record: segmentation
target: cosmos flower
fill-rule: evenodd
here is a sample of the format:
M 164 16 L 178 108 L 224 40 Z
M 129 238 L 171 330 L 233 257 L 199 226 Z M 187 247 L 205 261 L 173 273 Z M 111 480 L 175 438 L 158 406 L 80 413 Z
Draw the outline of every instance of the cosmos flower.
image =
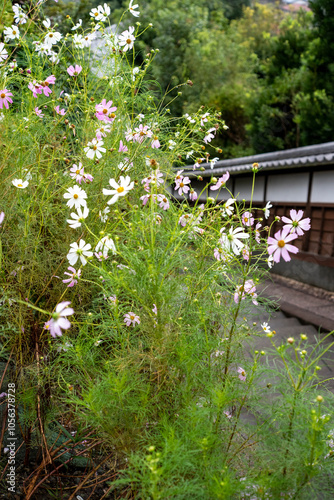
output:
M 61 281 L 64 283 L 70 283 L 66 286 L 71 287 L 72 287 L 78 283 L 78 279 L 80 279 L 81 273 L 82 271 L 79 269 L 77 272 L 74 267 L 69 266 L 68 269 L 70 272 L 71 273 L 65 272 L 63 273 L 71 277 L 63 280 Z
M 88 207 L 85 204 L 83 207 L 83 212 L 79 206 L 77 209 L 77 213 L 73 212 L 71 214 L 72 219 L 68 219 L 67 221 L 71 228 L 74 229 L 80 227 L 81 227 L 82 222 L 88 217 L 89 211 Z
M 28 186 L 29 182 L 27 180 L 23 181 L 22 179 L 14 179 L 12 182 L 12 184 L 16 187 L 20 189 L 24 189 Z
M 67 318 L 67 316 L 74 314 L 74 309 L 66 307 L 72 302 L 66 301 L 60 303 L 56 306 L 55 313 L 52 314 L 52 319 L 45 323 L 44 328 L 49 330 L 52 337 L 62 336 L 62 329 L 65 330 L 69 329 L 71 325 L 70 321 Z
M 216 190 L 220 189 L 223 185 L 225 185 L 228 180 L 230 176 L 229 172 L 226 172 L 222 177 L 218 179 L 218 181 L 215 185 L 211 186 L 210 185 L 210 190 Z
M 297 234 L 293 233 L 290 233 L 290 229 L 288 226 L 284 226 L 282 230 L 275 233 L 274 238 L 268 237 L 267 244 L 268 242 L 268 251 L 269 255 L 273 255 L 274 262 L 278 263 L 281 257 L 287 262 L 291 260 L 289 252 L 295 254 L 299 252 L 298 248 L 288 243 L 297 238 Z
M 2 110 L 4 105 L 7 110 L 9 108 L 9 104 L 7 103 L 13 103 L 13 102 L 10 96 L 14 95 L 8 90 L 6 89 L 2 89 L 4 90 L 0 90 L 0 110 L 1 108 Z
M 119 197 L 125 196 L 129 191 L 133 189 L 134 185 L 134 181 L 131 181 L 129 176 L 123 177 L 125 176 L 120 176 L 119 183 L 118 185 L 115 179 L 110 179 L 109 182 L 110 186 L 114 189 L 107 189 L 103 188 L 102 193 L 107 196 L 112 194 L 112 198 L 107 202 L 108 205 L 116 203 Z
M 241 381 L 245 381 L 246 379 L 246 373 L 244 369 L 240 367 L 239 367 L 237 371 L 239 374 L 239 378 Z
M 74 68 L 73 65 L 72 65 L 67 68 L 67 71 L 70 76 L 75 76 L 79 75 L 82 70 L 82 66 L 76 64 Z
M 124 315 L 124 321 L 127 326 L 136 326 L 136 322 L 138 324 L 140 324 L 140 317 L 134 313 L 132 312 L 130 312 Z
M 123 31 L 119 37 L 119 43 L 120 47 L 123 47 L 123 51 L 125 52 L 132 49 L 134 44 L 135 38 L 133 34 L 135 29 L 133 26 L 130 26 L 128 30 Z
M 137 9 L 139 7 L 138 4 L 133 5 L 133 1 L 135 0 L 130 0 L 129 7 L 129 12 L 135 17 L 139 17 L 140 13 Z
M 79 186 L 75 185 L 75 186 L 68 188 L 66 193 L 63 195 L 65 199 L 68 199 L 67 204 L 71 209 L 73 206 L 77 209 L 81 206 L 86 206 L 86 201 L 87 195 L 85 191 L 81 188 Z
M 283 216 L 281 220 L 287 224 L 283 227 L 287 227 L 290 229 L 291 233 L 296 233 L 299 235 L 303 235 L 305 231 L 309 230 L 311 226 L 310 223 L 310 218 L 308 218 L 302 219 L 304 212 L 301 210 L 298 211 L 294 210 L 290 210 L 290 215 L 291 219 L 287 218 L 288 217 Z
M 86 244 L 84 240 L 80 239 L 79 244 L 79 245 L 75 242 L 70 244 L 70 250 L 68 254 L 67 253 L 67 258 L 72 267 L 73 266 L 74 266 L 79 258 L 80 258 L 81 263 L 83 266 L 86 265 L 87 261 L 86 257 L 91 257 L 93 254 L 93 252 L 89 250 L 91 249 L 91 245 L 90 244 Z
M 92 159 L 96 156 L 97 159 L 100 159 L 102 157 L 102 153 L 106 153 L 106 149 L 103 146 L 104 142 L 93 137 L 92 141 L 88 142 L 87 147 L 84 148 L 85 153 L 88 158 Z

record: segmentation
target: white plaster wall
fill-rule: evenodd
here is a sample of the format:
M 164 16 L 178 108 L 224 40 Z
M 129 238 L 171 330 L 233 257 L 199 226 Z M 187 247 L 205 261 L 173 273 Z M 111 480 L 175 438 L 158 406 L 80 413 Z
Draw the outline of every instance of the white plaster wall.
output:
M 243 178 L 241 177 L 235 177 L 235 184 L 234 193 L 235 197 L 239 200 L 245 199 L 247 201 L 251 200 L 252 182 L 252 177 Z M 257 201 L 261 202 L 264 201 L 264 176 L 260 176 L 255 178 L 255 183 L 254 190 L 253 201 Z
M 309 173 L 299 173 L 295 174 L 291 174 L 269 175 L 267 187 L 267 200 L 274 202 L 307 202 L 308 189 L 309 177 Z
M 311 195 L 311 202 L 316 203 L 334 203 L 334 171 L 324 171 L 322 172 L 315 172 L 313 175 L 313 179 Z

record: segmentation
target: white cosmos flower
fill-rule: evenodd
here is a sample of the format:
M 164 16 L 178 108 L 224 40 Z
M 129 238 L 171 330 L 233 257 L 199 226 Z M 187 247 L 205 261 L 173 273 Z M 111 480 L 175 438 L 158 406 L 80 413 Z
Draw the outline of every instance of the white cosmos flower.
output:
M 75 207 L 75 209 L 77 209 L 81 206 L 86 206 L 86 201 L 87 195 L 85 191 L 81 188 L 79 186 L 75 185 L 75 186 L 68 188 L 66 193 L 63 195 L 65 199 L 68 199 L 67 204 L 70 208 Z
M 67 258 L 71 266 L 74 266 L 79 258 L 80 258 L 81 263 L 84 267 L 85 264 L 86 266 L 87 260 L 85 257 L 91 257 L 93 254 L 93 252 L 89 250 L 91 249 L 91 245 L 87 243 L 87 245 L 84 240 L 81 239 L 79 242 L 79 246 L 76 242 L 70 244 L 70 250 L 68 254 L 67 253 Z
M 28 182 L 27 180 L 23 181 L 22 179 L 14 179 L 12 182 L 13 185 L 18 188 L 23 189 L 27 187 L 29 183 Z
M 5 38 L 5 42 L 6 42 L 10 40 L 14 40 L 15 38 L 19 39 L 20 35 L 20 33 L 18 27 L 14 25 L 10 26 L 12 27 L 5 27 L 4 32 Z
M 131 14 L 135 17 L 139 17 L 140 13 L 137 9 L 139 7 L 138 4 L 133 5 L 133 1 L 135 0 L 130 0 L 129 6 L 129 10 Z
M 118 42 L 121 47 L 123 47 L 123 51 L 125 52 L 128 50 L 132 49 L 134 44 L 135 38 L 133 34 L 133 33 L 135 29 L 133 26 L 130 26 L 128 30 L 123 31 L 119 36 L 118 38 Z
M 50 48 L 61 40 L 62 36 L 62 34 L 58 32 L 54 32 L 50 31 L 52 32 L 47 33 L 44 39 L 44 45 L 48 46 Z
M 124 177 L 120 175 L 120 181 L 118 185 L 115 179 L 110 179 L 109 182 L 110 186 L 115 189 L 105 189 L 104 187 L 102 191 L 104 195 L 112 195 L 112 197 L 107 203 L 108 205 L 113 204 L 117 201 L 119 197 L 124 196 L 134 187 L 134 182 L 132 181 L 131 180 L 129 176 Z
M 270 201 L 268 201 L 264 209 L 264 215 L 266 219 L 269 217 L 270 213 L 270 208 L 272 208 L 272 205 Z
M 106 215 L 110 212 L 110 208 L 108 207 L 107 206 L 104 210 L 100 211 L 99 212 L 99 216 L 102 222 L 105 223 L 108 219 L 108 215 Z
M 82 19 L 79 19 L 79 21 L 76 25 L 71 28 L 71 30 L 76 30 L 80 27 L 82 26 Z
M 69 219 L 67 221 L 71 228 L 74 228 L 81 227 L 82 222 L 86 219 L 89 213 L 89 210 L 87 206 L 83 206 L 83 212 L 79 206 L 77 209 L 77 213 L 73 212 L 71 214 L 72 219 L 73 220 Z
M 108 252 L 110 249 L 115 256 L 116 252 L 116 248 L 113 240 L 108 235 L 104 237 L 96 244 L 95 250 L 97 252 L 102 251 L 104 257 L 106 258 L 108 256 Z
M 49 29 L 51 25 L 51 22 L 49 18 L 47 18 L 41 23 L 46 27 L 44 28 Z
M 223 216 L 230 216 L 233 214 L 234 210 L 234 203 L 236 200 L 237 199 L 229 198 L 223 205 L 223 213 L 222 211 Z
M 8 53 L 6 49 L 5 48 L 4 43 L 0 43 L 0 62 L 4 61 L 8 57 Z
M 99 160 L 102 156 L 101 152 L 105 153 L 106 149 L 101 146 L 105 143 L 101 140 L 99 140 L 95 138 L 90 142 L 88 142 L 87 147 L 84 148 L 87 158 L 94 159 L 95 155 Z
M 220 240 L 221 245 L 225 251 L 231 251 L 237 255 L 239 255 L 241 250 L 244 246 L 244 243 L 241 242 L 240 239 L 245 239 L 249 238 L 249 234 L 242 231 L 245 230 L 241 227 L 235 227 L 237 228 L 230 227 L 228 234 L 224 234 L 224 227 L 221 231 L 222 234 Z
M 84 39 L 82 35 L 80 34 L 75 34 L 73 37 L 73 43 L 76 48 L 84 48 Z

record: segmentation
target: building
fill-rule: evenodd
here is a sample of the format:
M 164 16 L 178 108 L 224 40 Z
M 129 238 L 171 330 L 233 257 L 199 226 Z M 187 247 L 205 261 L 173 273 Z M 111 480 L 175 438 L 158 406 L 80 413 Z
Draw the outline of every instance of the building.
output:
M 311 217 L 311 230 L 294 242 L 299 249 L 299 253 L 292 257 L 292 261 L 287 264 L 282 262 L 274 266 L 274 272 L 327 290 L 334 291 L 334 142 L 316 145 L 216 162 L 212 169 L 209 164 L 202 164 L 203 170 L 194 172 L 189 166 L 185 170 L 192 181 L 192 186 L 199 195 L 211 176 L 218 177 L 228 171 L 230 176 L 227 186 L 219 191 L 210 191 L 210 196 L 205 189 L 199 198 L 204 201 L 207 196 L 216 197 L 218 202 L 231 197 L 227 189 L 233 193 L 236 199 L 250 201 L 252 187 L 252 166 L 255 162 L 259 164 L 259 171 L 256 175 L 256 179 L 253 200 L 253 206 L 262 208 L 269 200 L 272 204 L 270 223 L 275 215 L 282 216 L 288 216 L 291 209 L 302 209 L 305 217 Z M 198 174 L 202 177 L 203 181 L 197 181 Z M 175 191 L 174 198 L 180 198 Z M 280 229 L 278 224 L 274 230 Z

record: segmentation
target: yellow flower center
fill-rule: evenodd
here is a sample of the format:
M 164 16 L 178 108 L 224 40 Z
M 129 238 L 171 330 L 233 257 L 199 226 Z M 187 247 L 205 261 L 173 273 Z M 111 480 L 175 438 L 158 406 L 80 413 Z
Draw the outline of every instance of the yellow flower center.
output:
M 245 216 L 244 221 L 247 223 L 249 219 L 246 217 Z
M 52 38 L 53 36 L 52 32 L 51 34 L 50 32 L 49 37 Z M 13 31 L 13 33 L 14 33 L 14 32 Z
M 80 174 L 80 170 L 76 170 L 76 174 Z
M 124 191 L 124 187 L 121 186 L 117 188 L 117 192 L 120 193 L 122 193 Z
M 74 194 L 74 199 L 78 199 L 78 194 Z
M 111 118 L 115 118 L 116 115 L 114 113 L 110 113 L 109 116 Z
M 184 187 L 184 183 L 182 182 L 180 182 L 180 186 L 181 188 Z
M 22 184 L 18 184 L 18 187 L 23 187 L 23 185 Z
M 285 241 L 283 240 L 279 240 L 277 244 L 279 248 L 283 248 L 285 245 Z
M 131 44 L 132 40 L 131 42 L 131 39 L 128 38 L 126 41 L 127 44 Z
M 108 109 L 104 108 L 106 109 L 103 109 L 103 114 L 107 114 L 108 113 Z
M 94 145 L 93 148 L 94 152 L 97 148 L 97 146 Z
M 0 97 L 3 99 L 7 96 L 6 95 L 5 93 L 1 93 Z
M 98 16 L 98 12 L 95 12 L 94 15 L 97 16 Z

